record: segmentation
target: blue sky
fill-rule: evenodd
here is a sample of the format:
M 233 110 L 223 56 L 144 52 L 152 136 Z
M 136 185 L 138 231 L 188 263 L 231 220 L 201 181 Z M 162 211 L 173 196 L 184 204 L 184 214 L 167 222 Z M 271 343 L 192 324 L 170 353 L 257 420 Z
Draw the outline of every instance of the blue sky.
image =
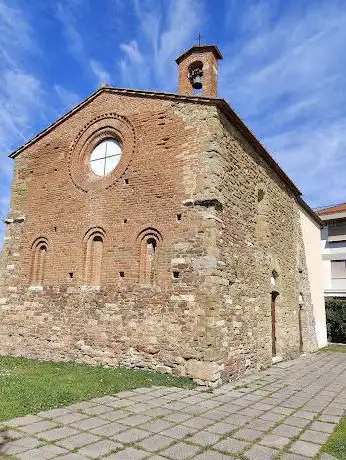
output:
M 313 208 L 346 200 L 345 166 L 346 162 L 346 53 L 346 0 L 84 0 L 0 0 L 0 218 L 7 216 L 13 162 L 6 156 L 105 82 L 114 86 L 167 91 L 177 91 L 176 57 L 195 43 L 195 38 L 201 31 L 204 43 L 218 45 L 224 56 L 220 66 L 219 95 L 227 100 L 302 191 L 305 199 Z M 0 229 L 0 242 L 3 236 L 3 225 Z

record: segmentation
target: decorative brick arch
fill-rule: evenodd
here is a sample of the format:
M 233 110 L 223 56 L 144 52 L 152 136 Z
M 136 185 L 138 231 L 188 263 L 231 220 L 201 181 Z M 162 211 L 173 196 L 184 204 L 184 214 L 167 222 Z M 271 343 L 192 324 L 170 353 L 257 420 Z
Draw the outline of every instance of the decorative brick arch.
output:
M 84 281 L 85 285 L 94 286 L 100 286 L 101 284 L 102 263 L 104 248 L 104 243 L 106 235 L 105 231 L 100 227 L 95 227 L 88 230 L 84 237 Z
M 33 243 L 31 247 L 32 251 L 32 259 L 30 275 L 30 281 L 31 285 L 40 286 L 44 285 L 45 274 L 46 258 L 48 250 L 48 242 L 47 238 L 43 237 L 38 237 Z
M 141 231 L 137 237 L 139 266 L 138 273 L 138 278 L 140 283 L 146 285 L 154 285 L 158 283 L 160 270 L 160 248 L 162 241 L 162 236 L 160 232 L 153 228 L 149 227 Z
M 95 191 L 100 191 L 112 187 L 123 175 L 128 167 L 136 148 L 136 135 L 134 127 L 128 118 L 116 113 L 110 112 L 98 116 L 89 121 L 80 131 L 73 142 L 70 149 L 68 159 L 68 169 L 69 175 L 74 185 L 83 192 L 88 193 Z M 92 151 L 99 143 L 109 138 L 114 138 L 122 145 L 122 156 L 116 168 L 109 175 L 102 177 L 96 176 L 92 171 L 89 164 L 89 159 Z

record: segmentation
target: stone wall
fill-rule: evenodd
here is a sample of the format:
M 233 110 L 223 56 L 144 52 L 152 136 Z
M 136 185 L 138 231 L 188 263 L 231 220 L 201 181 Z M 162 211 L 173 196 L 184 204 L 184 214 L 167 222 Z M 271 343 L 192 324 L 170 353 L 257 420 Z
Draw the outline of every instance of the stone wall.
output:
M 56 360 L 74 360 L 95 364 L 120 364 L 133 367 L 144 367 L 194 378 L 201 383 L 217 384 L 221 377 L 237 376 L 271 364 L 270 277 L 274 269 L 278 274 L 278 352 L 284 357 L 296 356 L 299 346 L 297 303 L 300 290 L 304 289 L 304 348 L 309 351 L 314 345 L 314 332 L 299 218 L 294 197 L 213 104 L 171 100 L 163 98 L 113 94 L 106 90 L 19 154 L 16 160 L 11 207 L 4 251 L 0 307 L 0 353 Z M 113 132 L 119 134 L 124 146 L 124 157 L 116 171 L 104 180 L 96 181 L 87 171 L 88 146 Z M 86 234 L 97 227 L 104 237 L 100 288 L 85 286 Z M 140 235 L 147 229 L 154 229 L 160 236 L 154 285 L 140 283 Z M 43 286 L 32 286 L 33 249 L 38 238 L 44 238 L 48 243 Z M 257 196 L 263 188 L 266 200 L 259 218 Z
M 235 128 L 221 115 L 215 119 L 215 128 L 209 149 L 204 155 L 204 162 L 209 181 L 208 192 L 217 198 L 217 204 L 214 208 L 218 259 L 215 266 L 215 281 L 220 300 L 215 318 L 218 358 L 225 366 L 223 376 L 238 375 L 271 365 L 272 360 L 271 319 L 271 291 L 277 291 L 276 308 L 277 358 L 290 358 L 299 354 L 298 298 L 300 293 L 304 293 L 304 305 L 302 318 L 303 351 L 310 351 L 316 347 L 314 322 L 304 247 L 296 198 Z M 275 288 L 271 284 L 273 270 L 277 276 Z M 265 203 L 265 207 L 259 203 L 259 194 Z

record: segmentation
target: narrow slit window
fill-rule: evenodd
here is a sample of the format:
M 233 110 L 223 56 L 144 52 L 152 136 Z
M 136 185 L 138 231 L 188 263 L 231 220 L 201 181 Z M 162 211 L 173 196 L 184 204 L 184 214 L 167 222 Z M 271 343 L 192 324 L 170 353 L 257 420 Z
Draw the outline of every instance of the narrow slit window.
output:
M 46 240 L 40 240 L 33 246 L 33 257 L 31 275 L 31 285 L 42 286 L 45 279 L 45 274 L 46 258 L 48 246 Z
M 158 253 L 160 241 L 158 232 L 152 230 L 144 234 L 140 241 L 139 268 L 139 279 L 142 284 L 152 285 L 156 284 L 158 275 Z
M 86 247 L 85 268 L 85 284 L 93 286 L 100 286 L 101 282 L 102 263 L 103 253 L 104 238 L 102 234 L 97 233 L 93 234 L 88 238 Z

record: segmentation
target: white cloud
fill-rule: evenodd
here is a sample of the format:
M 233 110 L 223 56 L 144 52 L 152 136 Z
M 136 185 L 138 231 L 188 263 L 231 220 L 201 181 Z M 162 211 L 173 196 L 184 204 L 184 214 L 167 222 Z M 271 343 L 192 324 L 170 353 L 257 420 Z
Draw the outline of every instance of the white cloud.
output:
M 120 49 L 125 52 L 128 57 L 130 61 L 137 63 L 142 63 L 143 61 L 143 56 L 141 52 L 139 51 L 138 44 L 136 40 L 132 40 L 128 43 L 121 43 L 120 45 Z
M 227 98 L 297 184 L 312 205 L 324 204 L 334 200 L 345 201 L 345 187 L 339 170 L 346 161 L 346 143 L 343 139 L 346 122 L 345 110 L 346 94 L 343 89 L 346 76 L 346 69 L 342 59 L 346 37 L 346 7 L 339 1 L 330 0 L 312 3 L 305 10 L 299 2 L 290 4 L 281 13 L 274 9 L 274 3 L 259 1 L 253 3 L 240 18 L 239 28 L 242 32 L 235 43 L 225 48 L 225 55 L 230 56 L 229 61 L 221 65 L 220 94 Z M 256 21 L 250 20 L 256 12 Z
M 90 59 L 89 62 L 91 68 L 93 72 L 98 79 L 100 84 L 110 83 L 111 82 L 111 78 L 110 74 L 106 71 L 100 63 L 94 59 Z
M 45 109 L 44 102 L 44 93 L 41 82 L 37 77 L 24 68 L 24 63 L 29 56 L 38 52 L 34 39 L 32 29 L 21 11 L 9 7 L 0 2 L 0 58 L 1 62 L 0 73 L 0 156 L 0 215 L 2 219 L 6 216 L 9 204 L 9 197 L 10 183 L 12 175 L 13 161 L 8 158 L 8 154 L 13 148 L 26 140 L 29 134 L 31 134 L 33 113 L 37 119 Z M 0 248 L 2 243 L 4 227 L 0 224 Z
M 172 0 L 167 9 L 169 13 L 167 19 L 167 24 L 163 31 L 157 44 L 157 49 L 156 64 L 160 77 L 166 77 L 166 69 L 168 63 L 174 63 L 175 58 L 182 52 L 184 47 L 190 47 L 195 41 L 198 29 L 202 22 L 203 14 L 203 3 L 193 0 Z
M 72 10 L 73 5 L 66 3 L 57 3 L 57 17 L 61 22 L 63 26 L 63 30 L 68 47 L 69 51 L 74 57 L 83 66 L 86 60 L 86 56 L 83 39 L 81 35 L 75 26 L 75 22 Z
M 83 38 L 77 27 L 73 9 L 75 6 L 79 7 L 79 1 L 75 0 L 72 2 L 59 3 L 57 6 L 57 16 L 63 26 L 63 30 L 69 51 L 83 69 L 89 71 L 96 79 L 98 84 L 109 83 L 111 80 L 110 74 L 105 70 L 101 63 L 94 59 L 89 57 Z
M 80 100 L 80 97 L 75 93 L 66 89 L 66 88 L 60 85 L 56 84 L 54 86 L 55 93 L 56 92 L 63 107 L 66 110 L 70 109 L 76 105 L 77 105 Z
M 18 49 L 32 52 L 37 51 L 36 46 L 32 37 L 32 28 L 25 19 L 21 12 L 8 6 L 4 2 L 0 2 L 0 53 L 1 67 L 5 69 L 6 65 L 16 69 L 18 64 L 15 56 L 13 56 L 13 52 Z
M 130 42 L 120 44 L 120 49 L 127 55 L 120 63 L 123 85 L 135 87 L 152 86 L 155 81 L 161 89 L 171 91 L 177 85 L 175 58 L 195 42 L 195 38 L 202 23 L 204 15 L 203 2 L 195 0 L 168 0 L 162 3 L 155 0 L 134 0 L 136 18 L 138 22 L 138 28 Z M 137 35 L 142 38 L 139 42 Z

